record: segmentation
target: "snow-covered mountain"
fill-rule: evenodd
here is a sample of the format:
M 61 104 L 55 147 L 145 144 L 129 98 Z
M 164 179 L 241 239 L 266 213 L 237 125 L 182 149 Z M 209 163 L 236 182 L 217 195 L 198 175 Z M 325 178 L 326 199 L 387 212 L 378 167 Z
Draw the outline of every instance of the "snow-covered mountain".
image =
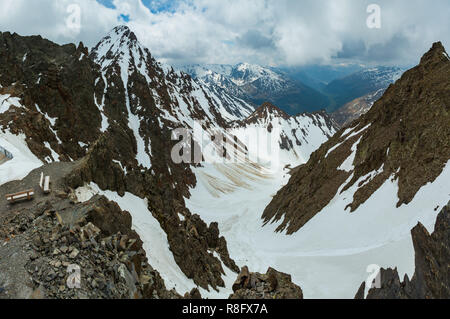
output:
M 1 43 L 8 48 L 0 58 L 1 128 L 0 145 L 12 154 L 12 158 L 0 165 L 0 186 L 3 193 L 11 192 L 8 182 L 22 180 L 24 185 L 35 176 L 40 168 L 53 172 L 52 181 L 64 195 L 47 197 L 36 194 L 36 207 L 48 199 L 56 206 L 66 196 L 84 203 L 87 208 L 96 200 L 94 194 L 103 195 L 131 214 L 133 230 L 140 236 L 150 265 L 158 273 L 169 290 L 173 288 L 181 295 L 198 286 L 203 296 L 228 296 L 231 291 L 230 280 L 234 280 L 239 268 L 229 254 L 226 241 L 215 223 L 205 224 L 196 209 L 190 211 L 185 202 L 200 184 L 208 183 L 217 193 L 227 192 L 234 187 L 246 187 L 248 179 L 259 179 L 269 172 L 267 156 L 254 151 L 252 138 L 256 135 L 258 143 L 265 146 L 267 133 L 280 157 L 274 162 L 283 164 L 276 171 L 283 171 L 285 165 L 301 163 L 335 132 L 334 125 L 325 114 L 303 115 L 293 118 L 272 107 L 264 106 L 255 112 L 252 106 L 217 86 L 212 87 L 166 65 L 157 62 L 129 28 L 121 26 L 114 29 L 89 52 L 83 44 L 60 46 L 39 37 L 22 37 L 16 34 L 1 33 Z M 192 138 L 183 154 L 194 155 L 197 149 L 202 150 L 201 163 L 187 162 L 176 163 L 173 159 L 173 150 L 181 142 L 174 134 L 174 129 L 180 129 Z M 218 132 L 232 143 L 225 145 L 227 156 L 237 154 L 233 163 L 221 162 L 220 147 L 215 147 L 217 154 L 205 152 L 209 143 Z M 213 174 L 222 174 L 216 181 Z
M 306 111 L 317 111 L 327 106 L 328 99 L 320 93 L 298 81 L 294 81 L 288 77 L 285 73 L 277 71 L 267 67 L 246 63 L 239 63 L 235 65 L 216 65 L 212 64 L 202 65 L 198 64 L 183 66 L 179 68 L 193 77 L 202 80 L 203 82 L 213 86 L 218 86 L 230 93 L 252 103 L 259 105 L 268 101 L 276 105 L 289 114 L 294 115 Z
M 34 260 L 32 269 L 22 264 L 0 268 L 18 279 L 23 272 L 54 298 L 80 298 L 84 296 L 179 297 L 229 297 L 240 266 L 247 265 L 253 271 L 264 273 L 269 266 L 292 275 L 292 281 L 302 287 L 305 297 L 353 297 L 359 285 L 367 276 L 367 266 L 374 263 L 383 267 L 398 266 L 400 274 L 414 271 L 410 230 L 419 220 L 431 230 L 439 207 L 448 202 L 449 176 L 449 60 L 441 44 L 437 44 L 423 57 L 420 65 L 404 74 L 369 111 L 351 126 L 336 132 L 334 121 L 325 113 L 305 113 L 292 116 L 272 103 L 263 103 L 258 109 L 231 94 L 224 83 L 243 89 L 269 74 L 246 66 L 236 71 L 237 83 L 224 76 L 209 84 L 157 62 L 129 28 L 121 26 L 114 29 L 90 52 L 81 44 L 60 46 L 39 37 L 22 37 L 16 34 L 0 33 L 0 151 L 7 155 L 0 158 L 0 237 L 15 230 L 8 243 L 0 245 L 0 256 L 19 256 L 21 260 Z M 55 258 L 84 264 L 83 272 L 93 276 L 86 288 L 61 290 L 67 273 Z M 36 190 L 33 201 L 8 206 L 4 195 L 32 187 L 37 190 L 40 173 L 51 175 L 53 192 L 48 195 Z M 59 247 L 66 235 L 78 247 L 65 254 Z M 38 260 L 43 271 L 31 271 Z M 221 75 L 227 67 L 216 67 L 216 74 Z M 44 246 L 33 254 L 25 249 Z M 173 155 L 182 156 L 186 161 L 176 162 Z
M 202 119 L 215 124 L 219 122 L 235 120 L 245 118 L 254 109 L 251 105 L 222 91 L 213 92 L 204 86 L 180 72 L 175 71 L 172 67 L 157 62 L 151 55 L 147 48 L 142 46 L 131 31 L 126 27 L 117 27 L 94 48 L 91 55 L 96 62 L 101 65 L 103 74 L 108 73 L 108 68 L 119 66 L 123 83 L 132 87 L 135 83 L 129 83 L 129 74 L 136 73 L 143 78 L 151 89 L 152 96 L 156 105 L 163 113 L 163 117 L 169 120 L 186 124 L 187 119 L 195 119 L 195 113 L 203 113 L 204 117 Z M 167 105 L 160 94 L 160 90 L 166 90 L 174 105 Z
M 196 64 L 183 66 L 179 68 L 194 77 L 207 80 L 218 85 L 221 85 L 221 78 L 212 76 L 213 75 L 221 75 L 229 80 L 237 86 L 241 86 L 248 85 L 260 79 L 262 85 L 268 90 L 275 92 L 282 90 L 288 85 L 289 81 L 288 79 L 284 78 L 278 73 L 274 72 L 270 68 L 266 68 L 261 66 L 247 63 L 239 63 L 234 65 L 208 64 L 204 65 Z

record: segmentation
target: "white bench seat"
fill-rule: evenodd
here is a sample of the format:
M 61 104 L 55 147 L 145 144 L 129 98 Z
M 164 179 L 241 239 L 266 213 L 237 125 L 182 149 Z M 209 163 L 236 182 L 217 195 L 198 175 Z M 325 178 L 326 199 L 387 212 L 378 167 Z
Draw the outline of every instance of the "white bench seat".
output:
M 10 194 L 6 195 L 6 198 L 8 202 L 13 203 L 17 201 L 27 200 L 31 200 L 34 196 L 34 192 L 33 190 L 29 190 L 27 191 L 19 192 L 14 194 Z
M 50 176 L 45 176 L 44 182 L 44 186 L 43 190 L 45 194 L 51 193 L 50 192 Z

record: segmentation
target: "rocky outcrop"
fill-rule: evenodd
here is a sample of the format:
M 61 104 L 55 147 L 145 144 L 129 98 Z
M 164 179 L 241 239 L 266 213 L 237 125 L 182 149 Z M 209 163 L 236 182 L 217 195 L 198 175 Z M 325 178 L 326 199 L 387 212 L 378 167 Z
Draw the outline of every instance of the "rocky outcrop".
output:
M 279 272 L 272 268 L 269 268 L 265 274 L 255 273 L 250 273 L 248 267 L 243 266 L 232 288 L 234 293 L 228 298 L 233 299 L 303 299 L 303 293 L 300 287 L 291 282 L 291 275 Z
M 3 214 L 0 230 L 2 246 L 0 245 L 1 270 L 0 281 L 0 298 L 107 298 L 111 299 L 124 298 L 181 298 L 177 293 L 166 289 L 163 281 L 158 272 L 149 265 L 139 237 L 131 228 L 131 217 L 129 213 L 120 209 L 117 204 L 97 195 L 86 203 L 74 203 L 64 191 L 58 191 L 58 195 L 50 199 L 38 199 L 34 205 L 22 206 L 20 211 L 9 210 Z M 16 256 L 9 260 L 10 255 Z
M 100 133 L 101 121 L 101 114 L 94 101 L 95 89 L 94 83 L 96 78 L 100 76 L 99 67 L 94 62 L 87 58 L 87 49 L 81 42 L 77 48 L 74 44 L 60 46 L 38 36 L 24 37 L 6 32 L 0 34 L 0 93 L 18 97 L 23 107 L 12 107 L 9 112 L 3 113 L 0 119 L 0 125 L 14 133 L 25 133 L 29 147 L 37 157 L 48 162 L 59 160 L 52 157 L 52 153 L 44 143 L 47 142 L 62 160 L 78 159 L 85 155 L 86 149 L 77 142 L 88 145 L 97 139 Z
M 415 272 L 410 281 L 406 274 L 402 282 L 396 269 L 381 269 L 380 275 L 381 283 L 381 288 L 371 288 L 368 292 L 367 299 L 446 299 L 450 298 L 450 276 L 448 263 L 450 259 L 450 201 L 449 204 L 442 209 L 437 218 L 434 232 L 430 235 L 425 227 L 420 223 L 415 227 L 411 231 L 415 252 Z M 365 284 L 363 282 L 355 298 L 364 299 Z
M 343 128 L 313 154 L 307 163 L 295 169 L 288 184 L 281 189 L 266 208 L 262 216 L 265 222 L 282 220 L 277 230 L 286 230 L 289 235 L 297 231 L 327 205 L 339 190 L 344 191 L 350 188 L 362 177 L 379 170 L 379 174 L 360 183 L 348 207 L 352 213 L 363 203 L 391 176 L 398 180 L 398 206 L 409 203 L 421 187 L 437 178 L 450 158 L 450 64 L 447 54 L 441 43 L 435 43 L 427 54 L 423 56 L 419 65 L 403 74 L 400 80 L 388 88 L 382 98 L 377 101 L 371 109 L 351 126 Z M 348 169 L 342 169 L 341 166 L 346 159 L 352 160 Z

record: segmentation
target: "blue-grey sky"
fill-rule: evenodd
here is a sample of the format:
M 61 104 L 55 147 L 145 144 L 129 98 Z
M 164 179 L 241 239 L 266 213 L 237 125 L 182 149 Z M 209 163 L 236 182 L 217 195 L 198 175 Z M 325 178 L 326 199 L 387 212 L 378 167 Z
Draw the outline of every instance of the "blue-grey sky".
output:
M 442 41 L 445 46 L 450 47 L 450 0 L 338 0 L 139 0 L 0 0 L 0 31 L 10 31 L 25 35 L 38 34 L 58 43 L 77 42 L 82 41 L 89 46 L 94 46 L 110 29 L 119 24 L 126 24 L 135 32 L 141 42 L 148 47 L 154 56 L 171 64 L 202 63 L 235 63 L 244 61 L 257 64 L 278 66 L 282 65 L 329 64 L 348 62 L 371 64 L 415 64 L 434 41 Z M 367 19 L 373 12 L 366 12 L 369 4 L 376 4 L 380 9 L 380 28 L 368 28 Z M 74 16 L 79 11 L 79 28 L 73 28 L 73 23 L 78 21 Z

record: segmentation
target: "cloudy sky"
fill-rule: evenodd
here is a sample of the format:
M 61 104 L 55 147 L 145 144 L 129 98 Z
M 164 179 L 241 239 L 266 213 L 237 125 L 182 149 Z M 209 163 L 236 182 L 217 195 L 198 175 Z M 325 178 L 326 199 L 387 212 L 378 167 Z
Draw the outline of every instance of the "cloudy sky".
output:
M 113 27 L 120 24 L 126 24 L 135 32 L 141 42 L 148 47 L 154 56 L 171 64 L 200 63 L 229 63 L 246 62 L 276 66 L 294 66 L 312 64 L 334 64 L 348 61 L 369 64 L 415 64 L 434 41 L 442 41 L 450 52 L 450 0 L 444 0 L 259 0 L 0 0 L 0 31 L 10 31 L 25 35 L 39 34 L 55 42 L 62 43 L 83 41 L 88 46 L 93 46 Z M 380 20 L 375 19 L 377 11 L 367 10 L 370 4 L 376 4 L 380 10 Z

